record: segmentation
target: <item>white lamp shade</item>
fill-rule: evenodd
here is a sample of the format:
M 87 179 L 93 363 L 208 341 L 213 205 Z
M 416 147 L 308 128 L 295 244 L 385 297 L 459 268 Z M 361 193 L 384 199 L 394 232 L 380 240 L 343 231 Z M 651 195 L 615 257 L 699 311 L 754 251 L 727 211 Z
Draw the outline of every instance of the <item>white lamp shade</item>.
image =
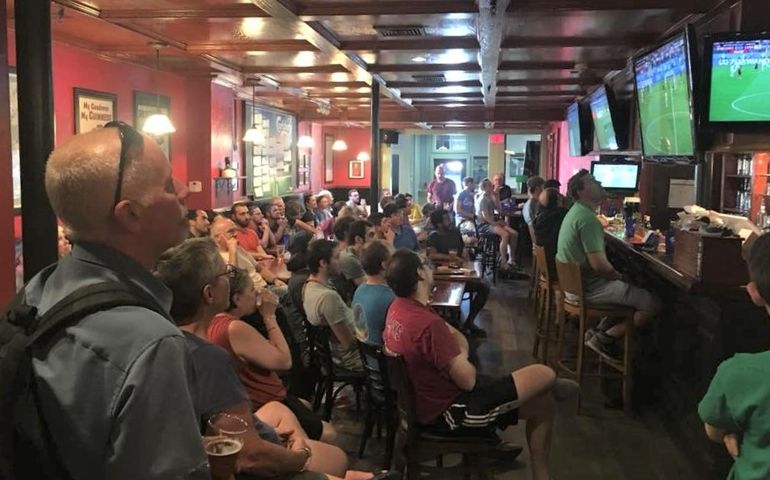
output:
M 356 158 L 359 161 L 369 161 L 371 158 L 369 153 L 364 151 L 360 151 L 362 152 L 359 152 Z
M 297 147 L 301 149 L 309 149 L 311 148 L 315 145 L 311 136 L 304 135 L 304 136 L 299 137 L 297 144 Z
M 154 114 L 147 118 L 142 128 L 142 131 L 151 135 L 163 135 L 172 133 L 176 131 L 168 116 L 164 114 Z
M 247 130 L 243 138 L 243 142 L 249 142 L 259 144 L 264 142 L 264 137 L 259 129 L 252 127 Z
M 345 151 L 349 148 L 348 147 L 345 141 L 340 139 L 338 139 L 333 143 L 332 148 L 335 151 Z

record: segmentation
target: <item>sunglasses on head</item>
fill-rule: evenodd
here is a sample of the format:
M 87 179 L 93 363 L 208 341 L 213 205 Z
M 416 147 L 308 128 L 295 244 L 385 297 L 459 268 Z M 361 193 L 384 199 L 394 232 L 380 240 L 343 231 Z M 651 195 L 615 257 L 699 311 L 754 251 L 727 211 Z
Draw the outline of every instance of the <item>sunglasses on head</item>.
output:
M 139 147 L 143 146 L 144 139 L 140 133 L 133 127 L 126 123 L 121 121 L 112 121 L 105 124 L 103 128 L 117 128 L 121 142 L 121 146 L 118 169 L 117 182 L 114 201 L 113 208 L 117 205 L 121 198 L 124 173 L 128 162 L 128 157 L 129 149 L 133 147 Z

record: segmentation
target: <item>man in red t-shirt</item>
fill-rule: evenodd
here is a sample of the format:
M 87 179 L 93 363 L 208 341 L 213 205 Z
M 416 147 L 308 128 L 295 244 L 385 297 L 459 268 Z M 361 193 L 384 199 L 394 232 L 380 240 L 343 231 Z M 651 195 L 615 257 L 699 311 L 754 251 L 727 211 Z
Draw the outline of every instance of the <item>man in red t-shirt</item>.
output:
M 271 255 L 267 254 L 262 246 L 258 235 L 255 230 L 248 228 L 251 220 L 251 216 L 247 203 L 240 202 L 233 205 L 231 209 L 231 219 L 235 222 L 238 227 L 236 237 L 239 245 L 250 255 L 257 261 L 261 260 L 275 258 Z
M 475 367 L 468 361 L 468 343 L 461 333 L 447 324 L 428 307 L 433 278 L 430 264 L 413 251 L 400 250 L 391 258 L 385 278 L 396 295 L 388 310 L 383 336 L 385 348 L 391 353 L 403 356 L 416 397 L 416 414 L 420 423 L 459 433 L 470 429 L 496 427 L 502 429 L 517 423 L 519 416 L 527 421 L 526 433 L 531 455 L 533 480 L 549 480 L 549 453 L 555 401 L 570 398 L 576 394 L 578 387 L 575 382 L 556 378 L 555 371 L 544 365 L 531 365 L 497 378 L 488 378 L 477 375 Z
M 428 185 L 428 202 L 433 204 L 448 211 L 453 211 L 454 205 L 454 197 L 457 192 L 455 183 L 452 180 L 445 177 L 444 164 L 435 167 L 435 178 Z

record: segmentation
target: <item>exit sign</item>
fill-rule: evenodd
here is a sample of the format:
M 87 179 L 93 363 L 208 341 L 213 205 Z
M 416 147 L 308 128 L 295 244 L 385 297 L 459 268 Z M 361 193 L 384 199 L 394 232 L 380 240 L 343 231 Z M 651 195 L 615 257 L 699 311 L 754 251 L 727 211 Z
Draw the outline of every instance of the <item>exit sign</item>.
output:
M 503 144 L 505 140 L 505 135 L 502 133 L 494 133 L 490 134 L 489 139 L 491 144 Z

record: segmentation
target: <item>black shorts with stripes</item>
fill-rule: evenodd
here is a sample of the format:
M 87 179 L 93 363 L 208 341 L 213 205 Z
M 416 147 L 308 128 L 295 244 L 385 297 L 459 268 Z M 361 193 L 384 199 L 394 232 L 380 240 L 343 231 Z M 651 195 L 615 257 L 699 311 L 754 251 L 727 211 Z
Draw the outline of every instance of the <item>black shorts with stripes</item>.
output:
M 463 392 L 455 399 L 453 403 L 439 418 L 438 423 L 440 427 L 446 427 L 451 431 L 460 431 L 468 429 L 488 428 L 493 427 L 504 429 L 517 423 L 519 406 L 517 390 L 512 376 L 510 374 L 494 378 L 477 375 L 476 387 L 470 392 Z

